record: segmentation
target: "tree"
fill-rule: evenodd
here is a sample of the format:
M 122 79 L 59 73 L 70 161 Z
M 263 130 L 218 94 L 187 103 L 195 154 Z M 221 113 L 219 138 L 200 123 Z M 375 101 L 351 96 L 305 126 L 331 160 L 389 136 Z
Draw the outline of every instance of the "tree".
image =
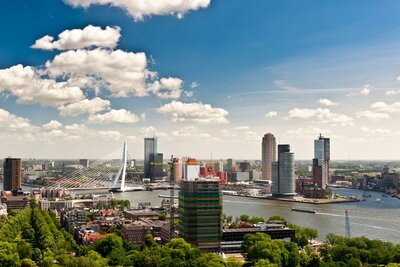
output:
M 32 256 L 32 250 L 31 245 L 23 241 L 17 244 L 17 249 L 19 256 L 20 259 L 24 259 L 26 258 L 30 259 Z
M 118 248 L 122 248 L 123 246 L 122 238 L 114 234 L 109 234 L 106 238 L 102 239 L 98 239 L 93 245 L 94 250 L 101 254 L 103 257 L 107 257 L 114 249 Z

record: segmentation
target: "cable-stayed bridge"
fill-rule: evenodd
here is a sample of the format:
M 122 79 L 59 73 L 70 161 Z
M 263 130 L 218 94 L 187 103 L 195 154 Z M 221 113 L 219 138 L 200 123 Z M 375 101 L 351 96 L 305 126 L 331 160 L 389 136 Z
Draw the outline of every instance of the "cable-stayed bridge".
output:
M 48 189 L 62 189 L 71 191 L 80 190 L 109 190 L 115 192 L 123 192 L 128 191 L 143 190 L 144 187 L 139 178 L 136 186 L 127 186 L 125 181 L 129 158 L 127 144 L 124 142 L 122 157 L 119 162 L 107 160 L 101 160 L 91 161 L 90 167 L 82 167 L 77 169 L 65 170 L 60 174 L 58 174 L 52 179 L 48 179 L 49 185 L 44 188 Z

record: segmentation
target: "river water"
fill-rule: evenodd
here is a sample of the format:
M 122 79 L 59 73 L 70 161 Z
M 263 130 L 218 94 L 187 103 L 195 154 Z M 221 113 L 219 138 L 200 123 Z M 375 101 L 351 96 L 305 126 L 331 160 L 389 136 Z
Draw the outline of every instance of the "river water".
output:
M 377 239 L 396 243 L 400 243 L 400 199 L 390 197 L 382 197 L 382 193 L 376 192 L 366 192 L 372 196 L 361 202 L 317 205 L 260 199 L 256 199 L 224 195 L 223 204 L 224 213 L 235 217 L 243 214 L 247 214 L 251 216 L 260 216 L 266 218 L 276 215 L 283 217 L 289 222 L 305 227 L 317 229 L 319 234 L 319 238 L 322 239 L 329 233 L 345 234 L 345 210 L 348 210 L 349 215 L 351 236 L 365 236 L 371 239 Z M 162 200 L 158 194 L 169 195 L 169 190 L 158 190 L 156 191 L 142 191 L 134 192 L 114 193 L 114 196 L 119 199 L 129 199 L 133 207 L 139 202 L 151 202 L 152 205 L 160 205 Z M 364 191 L 348 189 L 334 189 L 334 192 L 346 196 L 357 196 L 361 197 Z M 314 214 L 299 212 L 295 212 L 291 210 L 293 208 L 315 209 L 318 213 Z
M 365 194 L 372 195 L 364 201 L 347 203 L 315 205 L 311 204 L 288 202 L 273 200 L 257 199 L 224 195 L 223 200 L 223 209 L 225 214 L 235 217 L 245 214 L 267 218 L 276 215 L 283 217 L 289 222 L 305 227 L 317 229 L 319 234 L 319 239 L 323 239 L 329 233 L 345 234 L 345 210 L 348 210 L 349 215 L 351 236 L 365 236 L 371 239 L 375 239 L 397 243 L 400 243 L 400 199 L 390 197 L 383 197 L 382 193 L 369 191 Z M 139 202 L 150 202 L 154 206 L 160 206 L 162 199 L 158 195 L 169 195 L 169 190 L 158 190 L 154 191 L 137 191 L 133 192 L 113 193 L 117 199 L 128 199 L 131 203 L 132 207 L 136 207 Z M 360 190 L 334 188 L 333 192 L 345 196 L 358 196 L 360 199 L 364 192 Z M 314 214 L 309 213 L 297 212 L 291 211 L 292 208 L 314 209 L 318 212 Z M 22 186 L 25 191 L 31 188 Z

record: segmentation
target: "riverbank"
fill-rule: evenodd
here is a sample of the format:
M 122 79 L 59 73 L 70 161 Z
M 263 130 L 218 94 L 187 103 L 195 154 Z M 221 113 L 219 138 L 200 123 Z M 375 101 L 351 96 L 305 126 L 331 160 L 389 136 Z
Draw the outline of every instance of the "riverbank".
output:
M 354 202 L 358 202 L 361 200 L 354 198 L 345 198 L 325 199 L 320 199 L 300 198 L 291 198 L 275 197 L 271 197 L 273 196 L 266 198 L 269 200 L 273 200 L 291 202 L 299 203 L 312 204 L 318 205 L 325 204 L 330 204 L 345 203 Z

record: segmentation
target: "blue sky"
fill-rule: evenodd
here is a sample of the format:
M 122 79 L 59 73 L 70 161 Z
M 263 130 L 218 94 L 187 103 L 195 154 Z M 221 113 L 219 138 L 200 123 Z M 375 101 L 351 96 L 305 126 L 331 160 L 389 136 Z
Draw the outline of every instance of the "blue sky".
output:
M 165 5 L 168 1 L 152 1 L 154 5 L 140 9 L 133 0 L 127 6 L 123 0 L 107 0 L 108 5 L 99 5 L 99 0 L 46 0 L 38 1 L 0 1 L 0 27 L 2 35 L 0 45 L 0 126 L 3 130 L 0 138 L 6 144 L 2 150 L 2 156 L 36 157 L 41 158 L 101 157 L 122 146 L 122 142 L 128 141 L 132 157 L 143 158 L 143 137 L 155 134 L 159 136 L 159 147 L 166 155 L 173 154 L 208 158 L 211 153 L 216 157 L 260 159 L 261 136 L 272 131 L 280 142 L 291 144 L 297 159 L 312 159 L 313 139 L 321 132 L 332 139 L 332 159 L 396 159 L 395 147 L 400 148 L 400 90 L 398 78 L 400 74 L 400 3 L 396 1 L 339 1 L 197 0 L 183 0 L 174 6 Z M 72 35 L 65 34 L 67 47 L 56 47 L 60 32 L 77 29 L 81 39 L 71 45 Z M 45 44 L 53 46 L 50 51 L 39 44 L 35 50 L 32 45 L 46 35 L 55 38 Z M 68 55 L 87 58 L 74 67 Z M 118 51 L 122 54 L 120 64 L 111 65 Z M 5 141 L 10 135 L 19 141 L 17 145 Z M 22 64 L 18 70 L 19 77 L 13 72 L 18 64 Z M 52 93 L 48 86 L 48 82 L 57 89 Z M 93 82 L 90 86 L 81 84 L 83 80 Z M 87 62 L 95 57 L 98 63 Z M 90 31 L 96 31 L 97 36 L 90 35 Z M 23 84 L 15 83 L 19 79 L 23 79 Z M 146 58 L 141 61 L 139 53 Z

